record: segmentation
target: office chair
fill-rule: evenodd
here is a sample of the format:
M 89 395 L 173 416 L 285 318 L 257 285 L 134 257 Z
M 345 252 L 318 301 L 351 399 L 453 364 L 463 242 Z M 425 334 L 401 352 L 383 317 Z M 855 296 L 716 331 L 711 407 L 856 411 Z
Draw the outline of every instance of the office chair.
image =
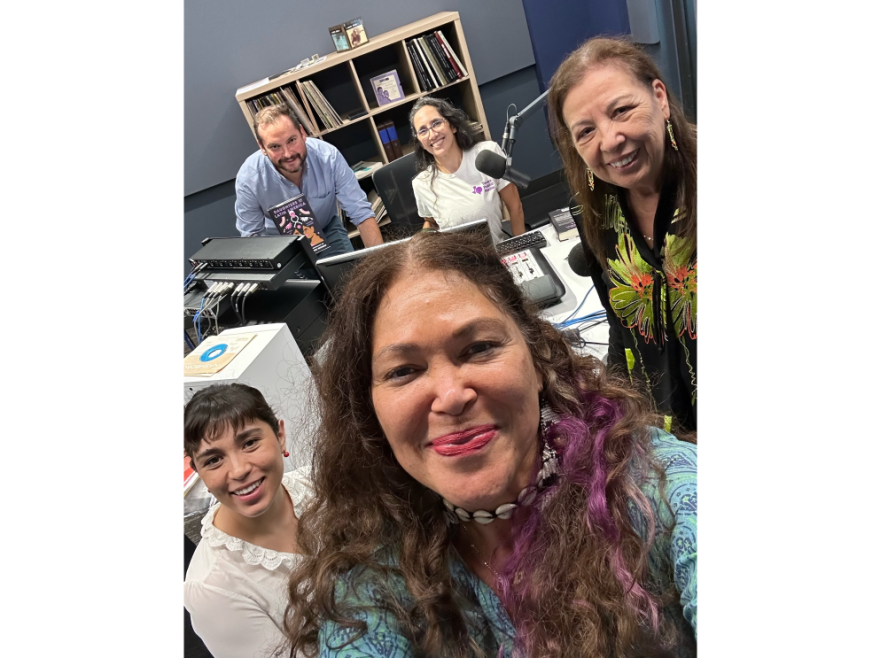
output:
M 395 239 L 412 235 L 421 229 L 424 222 L 418 214 L 415 197 L 412 187 L 412 180 L 416 174 L 414 153 L 409 153 L 380 168 L 372 177 L 377 191 L 383 202 L 392 224 L 395 228 Z M 402 231 L 400 235 L 396 235 L 397 231 Z

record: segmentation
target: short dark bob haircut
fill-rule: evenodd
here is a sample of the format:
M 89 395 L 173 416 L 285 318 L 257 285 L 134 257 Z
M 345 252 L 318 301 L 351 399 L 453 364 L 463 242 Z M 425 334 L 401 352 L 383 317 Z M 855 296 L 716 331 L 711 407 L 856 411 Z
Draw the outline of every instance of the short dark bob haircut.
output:
M 185 454 L 193 460 L 202 440 L 212 441 L 230 427 L 235 434 L 249 422 L 256 420 L 265 422 L 277 436 L 279 431 L 279 420 L 258 389 L 242 384 L 233 383 L 212 385 L 196 392 L 184 408 L 184 442 Z

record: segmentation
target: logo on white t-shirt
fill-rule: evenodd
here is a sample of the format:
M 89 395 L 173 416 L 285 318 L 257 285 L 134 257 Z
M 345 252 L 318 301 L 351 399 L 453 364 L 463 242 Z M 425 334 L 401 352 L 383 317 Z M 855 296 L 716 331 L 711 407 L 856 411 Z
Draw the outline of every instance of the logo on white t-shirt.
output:
M 488 179 L 482 183 L 482 186 L 473 186 L 473 193 L 478 195 L 484 192 L 488 192 L 494 189 L 494 182 L 492 179 Z

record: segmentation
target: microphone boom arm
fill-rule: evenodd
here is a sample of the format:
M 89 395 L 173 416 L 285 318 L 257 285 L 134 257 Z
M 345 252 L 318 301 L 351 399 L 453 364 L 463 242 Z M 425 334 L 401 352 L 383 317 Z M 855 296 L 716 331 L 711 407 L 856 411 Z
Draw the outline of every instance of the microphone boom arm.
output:
M 502 140 L 501 147 L 507 157 L 508 165 L 512 160 L 512 149 L 516 140 L 516 133 L 521 124 L 545 104 L 549 89 L 548 89 L 522 110 L 508 119 L 504 134 Z

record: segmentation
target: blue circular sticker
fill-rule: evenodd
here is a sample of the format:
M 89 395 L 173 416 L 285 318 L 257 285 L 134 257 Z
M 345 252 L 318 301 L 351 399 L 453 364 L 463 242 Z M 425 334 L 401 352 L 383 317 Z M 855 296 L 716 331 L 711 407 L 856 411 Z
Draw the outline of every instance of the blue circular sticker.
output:
M 226 352 L 228 345 L 224 343 L 225 344 L 219 344 L 208 350 L 200 356 L 200 361 L 205 362 L 212 361 L 219 357 Z

